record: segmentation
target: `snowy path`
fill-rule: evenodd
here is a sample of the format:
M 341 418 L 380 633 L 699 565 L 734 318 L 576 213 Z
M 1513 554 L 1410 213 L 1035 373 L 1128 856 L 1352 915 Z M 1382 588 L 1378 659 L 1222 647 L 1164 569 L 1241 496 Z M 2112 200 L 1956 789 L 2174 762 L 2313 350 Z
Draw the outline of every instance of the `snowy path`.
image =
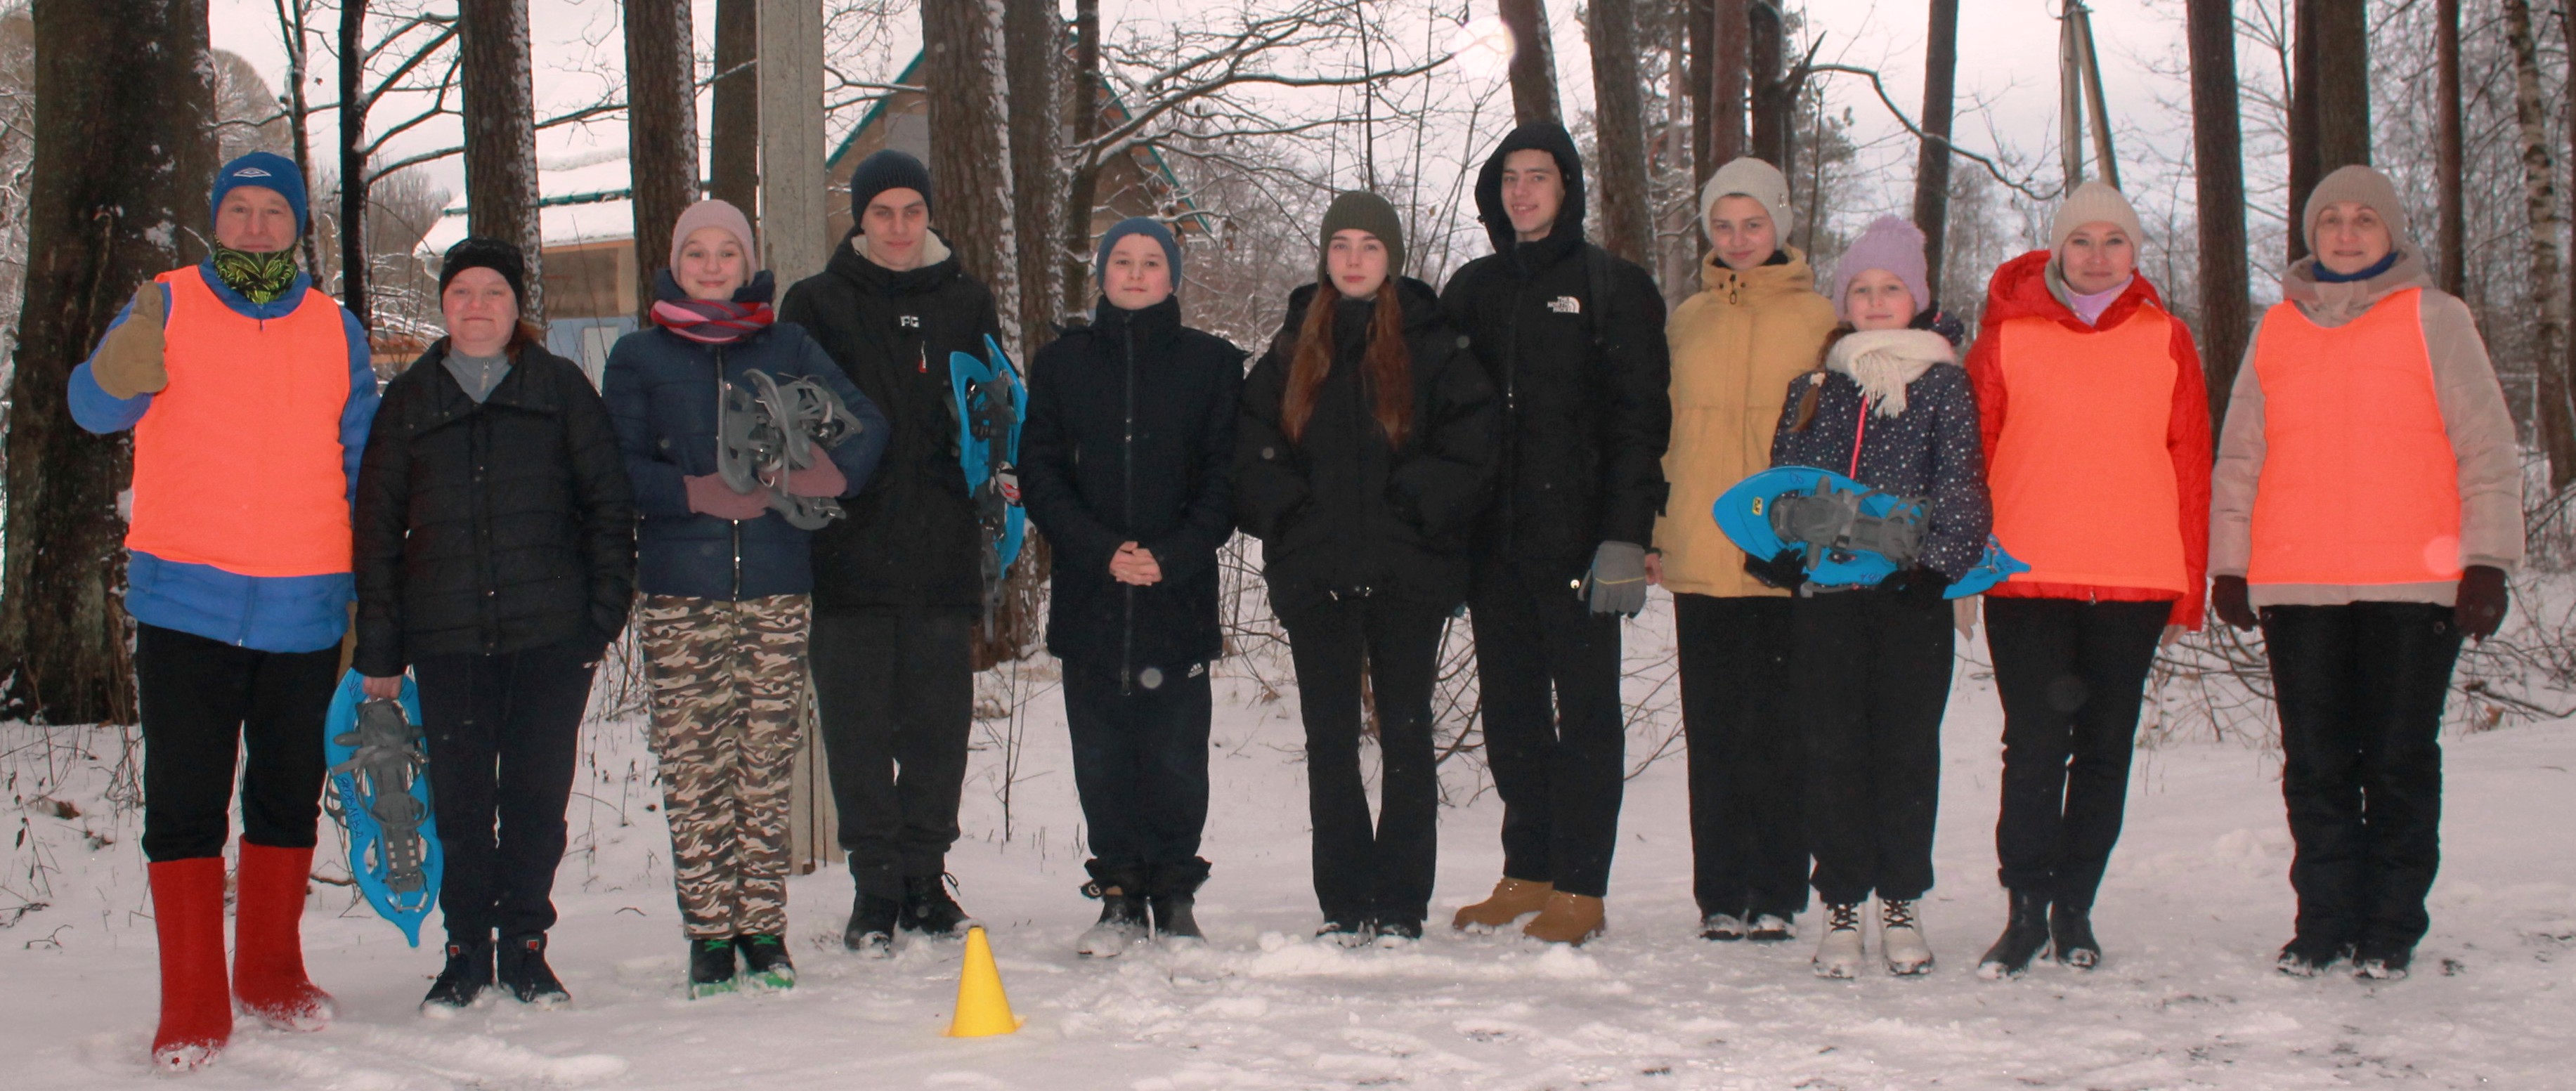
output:
M 1024 1032 L 988 1041 L 943 1039 L 958 958 L 956 944 L 910 944 L 891 962 L 864 962 L 837 950 L 848 879 L 830 873 L 796 880 L 791 897 L 803 984 L 790 995 L 684 1001 L 662 829 L 631 741 L 597 757 L 574 810 L 575 855 L 564 866 L 553 956 L 578 1005 L 549 1014 L 503 1003 L 440 1022 L 413 1013 L 438 958 L 327 889 L 306 921 L 313 976 L 341 999 L 342 1019 L 320 1035 L 286 1036 L 243 1025 L 221 1063 L 188 1083 L 199 1088 L 1136 1088 L 2025 1088 L 2309 1088 L 2395 1081 L 2440 1087 L 2576 1087 L 2576 731 L 2557 723 L 2450 740 L 2446 861 L 2415 979 L 2390 985 L 2282 979 L 2268 967 L 2290 921 L 2286 839 L 2271 763 L 2237 746 L 2191 746 L 2140 755 L 2127 832 L 2096 914 L 2110 962 L 2089 976 L 2047 967 L 2016 983 L 1983 983 L 1967 971 L 2002 920 L 1991 846 L 1999 714 L 1989 685 L 1962 676 L 1947 732 L 1938 886 L 1925 911 L 1941 968 L 1930 979 L 1823 983 L 1807 973 L 1808 945 L 1716 945 L 1693 939 L 1682 759 L 1662 761 L 1630 784 L 1608 937 L 1578 952 L 1441 932 L 1412 950 L 1347 952 L 1314 945 L 1294 700 L 1248 706 L 1248 683 L 1221 690 L 1210 857 L 1218 869 L 1201 905 L 1212 947 L 1085 964 L 1068 950 L 1097 907 L 1079 898 L 1078 822 L 1054 697 L 1039 699 L 1007 846 L 984 752 L 968 790 L 967 841 L 951 856 L 969 908 L 986 915 Z M 109 817 L 94 767 L 62 787 L 34 784 L 36 728 L 0 727 L 30 842 L 13 848 L 0 882 L 21 895 L 41 863 L 53 905 L 0 930 L 0 1087 L 36 1089 L 144 1086 L 154 1000 L 153 943 L 132 821 Z M 1499 864 L 1491 795 L 1445 815 L 1436 917 L 1483 892 Z M 88 814 L 64 819 L 38 793 L 71 800 Z M 117 842 L 88 850 L 84 829 Z

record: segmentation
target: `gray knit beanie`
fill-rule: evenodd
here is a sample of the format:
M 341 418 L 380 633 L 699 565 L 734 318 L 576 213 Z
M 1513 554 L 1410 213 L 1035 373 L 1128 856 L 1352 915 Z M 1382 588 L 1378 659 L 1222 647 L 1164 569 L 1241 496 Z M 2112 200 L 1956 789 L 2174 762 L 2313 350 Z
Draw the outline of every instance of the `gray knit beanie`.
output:
M 2326 207 L 2335 203 L 2350 201 L 2363 203 L 2377 213 L 2391 233 L 2392 248 L 2405 248 L 2411 241 L 2409 216 L 2389 177 L 2366 165 L 2348 165 L 2331 172 L 2316 184 L 2302 212 L 2302 225 L 2305 237 L 2315 239 L 2317 219 Z

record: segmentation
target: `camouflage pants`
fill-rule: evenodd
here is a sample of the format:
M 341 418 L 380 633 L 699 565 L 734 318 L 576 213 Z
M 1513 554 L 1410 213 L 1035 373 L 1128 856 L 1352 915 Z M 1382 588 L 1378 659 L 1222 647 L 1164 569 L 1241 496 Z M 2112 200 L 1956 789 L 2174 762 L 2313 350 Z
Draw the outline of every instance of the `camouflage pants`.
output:
M 674 879 L 685 932 L 691 938 L 784 933 L 792 761 L 799 745 L 799 711 L 805 687 L 810 600 L 802 594 L 736 601 L 648 595 L 636 613 L 651 691 L 650 741 L 657 758 L 673 852 Z

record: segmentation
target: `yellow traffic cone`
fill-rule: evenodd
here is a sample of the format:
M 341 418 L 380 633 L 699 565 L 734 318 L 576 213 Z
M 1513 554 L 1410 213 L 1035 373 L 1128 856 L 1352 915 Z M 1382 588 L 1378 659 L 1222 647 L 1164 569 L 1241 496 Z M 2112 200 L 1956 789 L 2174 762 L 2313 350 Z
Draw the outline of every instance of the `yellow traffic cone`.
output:
M 984 929 L 978 926 L 970 929 L 965 943 L 963 963 L 954 1017 L 946 1036 L 957 1037 L 981 1037 L 1014 1033 L 1025 1022 L 1012 1012 Z

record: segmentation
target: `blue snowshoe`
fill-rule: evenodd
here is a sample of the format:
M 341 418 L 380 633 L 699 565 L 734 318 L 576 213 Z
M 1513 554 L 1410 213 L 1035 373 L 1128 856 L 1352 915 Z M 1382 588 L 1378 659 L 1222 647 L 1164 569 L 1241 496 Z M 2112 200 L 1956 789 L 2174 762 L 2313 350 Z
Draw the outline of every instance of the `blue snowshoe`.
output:
M 403 930 L 412 947 L 419 947 L 419 929 L 436 902 L 443 870 L 443 852 L 436 829 L 416 684 L 406 675 L 398 702 L 365 697 L 362 675 L 350 670 L 337 689 L 326 719 L 325 749 L 329 778 L 324 810 L 347 831 L 352 875 L 373 909 Z
M 1749 556 L 1768 559 L 1792 548 L 1804 550 L 1809 581 L 1823 587 L 1874 585 L 1916 560 L 1929 519 L 1922 502 L 1873 489 L 1841 474 L 1814 467 L 1783 466 L 1755 473 L 1724 492 L 1713 505 L 1713 516 L 1723 533 Z M 1981 562 L 1948 588 L 1944 597 L 1954 599 L 1981 593 L 2015 572 L 2029 570 L 1990 535 Z
M 1015 464 L 1025 410 L 1025 389 L 1013 362 L 991 336 L 984 337 L 985 359 L 966 352 L 953 352 L 950 359 L 951 383 L 959 425 L 958 444 L 962 466 L 980 529 L 986 622 L 989 628 L 1000 584 L 1019 553 L 1025 536 L 1025 513 L 1021 505 Z

